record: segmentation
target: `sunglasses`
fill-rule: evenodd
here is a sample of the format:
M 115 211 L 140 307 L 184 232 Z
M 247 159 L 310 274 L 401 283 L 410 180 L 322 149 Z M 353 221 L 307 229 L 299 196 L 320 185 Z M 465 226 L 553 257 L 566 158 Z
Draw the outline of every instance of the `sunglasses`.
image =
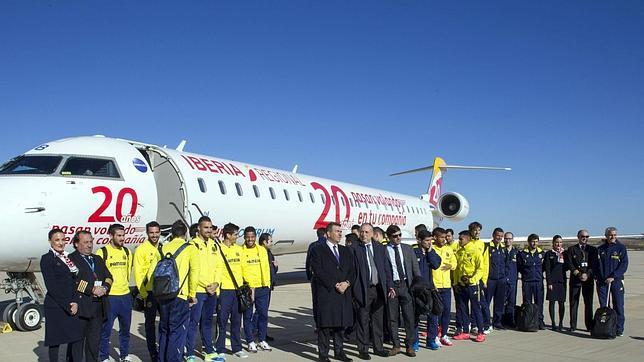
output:
M 398 234 L 392 234 L 391 236 L 392 238 L 396 238 L 401 237 L 401 233 L 396 233 Z

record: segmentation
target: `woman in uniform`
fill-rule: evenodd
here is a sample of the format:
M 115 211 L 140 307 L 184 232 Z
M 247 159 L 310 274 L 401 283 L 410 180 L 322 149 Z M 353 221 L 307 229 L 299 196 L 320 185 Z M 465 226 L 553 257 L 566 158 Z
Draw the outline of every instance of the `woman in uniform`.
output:
M 563 241 L 561 235 L 554 235 L 552 243 L 552 249 L 545 253 L 544 267 L 546 278 L 547 287 L 546 298 L 549 302 L 549 313 L 552 325 L 551 327 L 553 331 L 562 330 L 562 323 L 565 311 L 566 283 L 566 275 L 565 260 L 566 256 L 563 247 Z M 555 303 L 558 303 L 559 317 L 558 324 L 555 324 Z
M 68 356 L 71 355 L 73 361 L 82 361 L 83 348 L 80 324 L 77 314 L 78 308 L 76 285 L 77 266 L 69 258 L 64 249 L 65 245 L 65 236 L 61 229 L 52 229 L 48 235 L 50 246 L 50 250 L 41 257 L 40 267 L 47 291 L 44 303 L 45 325 L 45 338 L 44 345 L 49 347 L 49 361 L 58 362 L 59 348 L 61 344 L 68 344 Z

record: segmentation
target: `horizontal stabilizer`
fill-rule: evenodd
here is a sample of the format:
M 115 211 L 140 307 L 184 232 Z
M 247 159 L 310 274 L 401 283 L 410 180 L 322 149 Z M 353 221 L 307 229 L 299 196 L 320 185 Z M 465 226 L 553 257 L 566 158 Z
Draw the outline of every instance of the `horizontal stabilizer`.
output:
M 500 167 L 478 166 L 473 166 L 451 165 L 441 165 L 440 168 L 443 169 L 460 169 L 483 170 L 494 170 L 511 171 L 512 169 L 508 167 Z M 395 176 L 399 175 L 427 171 L 432 170 L 436 167 L 433 165 L 424 167 L 390 174 L 390 176 Z

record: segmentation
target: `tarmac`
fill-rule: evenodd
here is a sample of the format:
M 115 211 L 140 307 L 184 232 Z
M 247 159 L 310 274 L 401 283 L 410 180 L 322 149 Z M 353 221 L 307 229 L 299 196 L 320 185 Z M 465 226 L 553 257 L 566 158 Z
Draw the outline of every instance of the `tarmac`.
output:
M 644 251 L 629 251 L 630 264 L 625 278 L 626 292 L 625 304 L 626 314 L 625 336 L 610 340 L 599 340 L 591 338 L 587 332 L 579 330 L 573 333 L 548 330 L 530 333 L 507 330 L 493 331 L 484 343 L 476 343 L 472 341 L 454 341 L 454 347 L 443 347 L 436 351 L 421 349 L 415 359 L 424 360 L 436 358 L 447 361 L 456 360 L 534 361 L 538 360 L 565 361 L 587 360 L 592 361 L 620 361 L 641 360 L 644 348 Z M 310 287 L 304 272 L 304 254 L 277 256 L 279 264 L 278 284 L 273 293 L 269 315 L 269 335 L 276 339 L 271 344 L 274 350 L 250 355 L 245 361 L 297 361 L 317 359 L 316 337 L 311 314 L 311 300 Z M 0 334 L 0 361 L 47 361 L 47 348 L 43 344 L 45 327 L 33 332 L 14 332 Z M 133 361 L 149 361 L 144 335 L 143 316 L 141 312 L 133 311 L 130 350 Z M 115 323 L 115 329 L 112 334 L 111 355 L 115 361 L 118 356 L 118 336 L 116 330 L 119 323 Z M 358 361 L 355 340 L 344 344 L 348 356 Z M 12 296 L 6 295 L 0 297 L 0 311 L 5 308 Z M 393 360 L 409 360 L 406 355 L 387 358 Z M 567 302 L 564 327 L 568 326 L 569 312 Z M 578 325 L 583 328 L 583 317 L 580 312 Z M 546 301 L 545 319 L 547 325 L 549 320 Z M 228 354 L 227 361 L 239 359 Z M 595 293 L 594 304 L 598 308 L 598 301 Z M 380 357 L 372 356 L 373 360 L 385 360 Z M 519 289 L 517 300 L 521 300 Z

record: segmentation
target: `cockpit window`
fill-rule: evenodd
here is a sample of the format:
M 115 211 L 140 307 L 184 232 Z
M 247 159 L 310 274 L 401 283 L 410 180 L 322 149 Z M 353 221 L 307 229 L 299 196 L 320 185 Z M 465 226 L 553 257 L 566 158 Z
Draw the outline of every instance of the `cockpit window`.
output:
M 65 164 L 61 171 L 61 175 L 66 176 L 82 176 L 97 177 L 120 178 L 120 175 L 116 166 L 113 160 L 107 159 L 88 158 L 80 157 L 70 157 Z
M 39 155 L 35 156 L 27 155 L 22 155 L 0 166 L 0 175 L 43 175 L 52 174 L 57 168 L 62 160 L 62 156 L 51 156 Z

